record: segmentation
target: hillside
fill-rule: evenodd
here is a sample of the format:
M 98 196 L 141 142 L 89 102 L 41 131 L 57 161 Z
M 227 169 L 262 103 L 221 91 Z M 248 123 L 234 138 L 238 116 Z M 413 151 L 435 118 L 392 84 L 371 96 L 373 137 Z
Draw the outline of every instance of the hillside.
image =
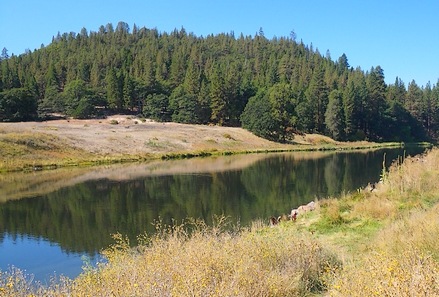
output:
M 119 22 L 116 27 L 111 24 L 102 26 L 95 32 L 84 29 L 79 33 L 58 33 L 49 45 L 22 55 L 9 57 L 6 50 L 0 57 L 0 122 L 45 119 L 48 114 L 59 112 L 77 118 L 92 118 L 103 114 L 124 113 L 136 114 L 162 122 L 169 122 L 242 127 L 264 138 L 282 142 L 289 137 L 291 132 L 318 133 L 339 140 L 403 141 L 408 142 L 435 138 L 439 127 L 439 86 L 428 84 L 423 89 L 413 81 L 406 86 L 398 77 L 393 85 L 385 85 L 384 70 L 379 65 L 366 71 L 349 65 L 347 56 L 343 54 L 336 60 L 332 59 L 329 52 L 323 55 L 314 47 L 295 40 L 294 36 L 267 39 L 261 29 L 255 36 L 236 36 L 232 33 L 204 36 L 196 36 L 182 28 L 169 33 L 135 26 L 131 29 L 125 22 Z
M 136 155 L 178 153 L 219 150 L 244 150 L 252 148 L 257 149 L 269 149 L 286 147 L 255 136 L 249 132 L 241 128 L 200 125 L 191 125 L 168 122 L 162 123 L 149 120 L 142 120 L 126 115 L 116 115 L 100 120 L 93 119 L 83 120 L 60 120 L 37 122 L 3 123 L 0 126 L 3 136 L 7 133 L 33 133 L 49 135 L 59 138 L 61 142 L 70 147 L 101 156 Z
M 0 171 L 31 169 L 42 169 L 46 167 L 73 166 L 82 164 L 86 165 L 150 159 L 166 157 L 181 157 L 197 155 L 284 150 L 299 150 L 370 147 L 378 146 L 379 144 L 368 142 L 341 143 L 324 136 L 313 134 L 296 135 L 292 144 L 281 144 L 258 137 L 243 128 L 171 123 L 162 123 L 138 118 L 126 115 L 115 115 L 104 119 L 74 120 L 76 119 L 36 122 L 0 123 L 0 149 L 2 153 L 2 158 L 0 162 Z

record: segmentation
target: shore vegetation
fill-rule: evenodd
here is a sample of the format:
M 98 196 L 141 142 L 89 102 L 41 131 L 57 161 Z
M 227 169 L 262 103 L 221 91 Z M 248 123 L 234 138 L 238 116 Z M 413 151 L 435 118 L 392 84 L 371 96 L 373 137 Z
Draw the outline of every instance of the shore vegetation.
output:
M 210 227 L 203 222 L 191 219 L 169 225 L 157 221 L 155 234 L 140 234 L 137 243 L 133 244 L 122 234 L 114 234 L 115 243 L 102 252 L 108 261 L 95 266 L 85 262 L 83 273 L 75 279 L 63 278 L 48 285 L 37 284 L 21 270 L 0 271 L 0 296 L 202 296 L 439 296 L 439 224 L 437 215 L 439 210 L 437 181 L 439 174 L 439 150 L 435 148 L 424 155 L 399 160 L 387 171 L 383 170 L 381 182 L 342 196 L 317 201 L 315 210 L 299 215 L 296 221 L 282 221 L 273 227 L 264 221 L 256 221 L 249 227 L 239 226 L 222 217 L 218 217 Z

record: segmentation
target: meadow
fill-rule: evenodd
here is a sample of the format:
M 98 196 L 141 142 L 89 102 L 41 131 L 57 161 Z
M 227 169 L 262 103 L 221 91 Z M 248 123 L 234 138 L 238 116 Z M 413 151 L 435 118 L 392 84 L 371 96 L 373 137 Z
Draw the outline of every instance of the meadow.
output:
M 271 227 L 267 221 L 256 221 L 249 227 L 242 227 L 224 217 L 217 217 L 213 226 L 207 226 L 204 222 L 192 219 L 167 225 L 157 220 L 155 234 L 140 234 L 137 243 L 130 243 L 124 234 L 114 234 L 114 244 L 102 252 L 109 261 L 96 266 L 84 262 L 84 272 L 75 279 L 64 278 L 48 285 L 36 283 L 21 270 L 0 271 L 0 296 L 439 296 L 439 191 L 437 184 L 439 173 L 439 149 L 434 148 L 425 155 L 398 160 L 388 171 L 383 171 L 381 182 L 342 196 L 317 201 L 317 209 L 300 215 L 296 221 L 286 221 Z
M 0 123 L 0 174 L 15 171 L 29 171 L 51 169 L 75 166 L 80 167 L 114 163 L 140 162 L 157 159 L 173 159 L 243 153 L 316 150 L 359 149 L 385 147 L 399 147 L 402 143 L 378 143 L 362 141 L 356 142 L 337 142 L 325 136 L 315 134 L 295 135 L 292 142 L 283 144 L 270 141 L 256 136 L 243 128 L 156 122 L 126 115 L 116 115 L 103 119 L 80 120 L 73 119 L 36 122 Z

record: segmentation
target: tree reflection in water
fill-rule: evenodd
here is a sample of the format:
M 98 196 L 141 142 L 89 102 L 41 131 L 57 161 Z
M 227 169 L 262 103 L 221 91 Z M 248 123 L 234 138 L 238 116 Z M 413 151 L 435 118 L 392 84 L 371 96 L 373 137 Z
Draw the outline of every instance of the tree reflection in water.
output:
M 154 232 L 153 222 L 160 218 L 164 223 L 179 222 L 188 217 L 204 219 L 209 225 L 215 215 L 226 215 L 233 221 L 245 225 L 258 218 L 266 219 L 275 214 L 289 213 L 291 209 L 315 199 L 338 195 L 344 191 L 352 191 L 369 183 L 379 181 L 385 152 L 387 165 L 400 155 L 417 154 L 422 152 L 425 148 L 413 148 L 408 151 L 394 149 L 354 152 L 324 152 L 239 155 L 213 158 L 153 162 L 137 165 L 111 166 L 102 168 L 57 171 L 5 176 L 0 182 L 0 193 L 3 197 L 0 204 L 0 245 L 5 234 L 44 239 L 59 245 L 64 252 L 95 254 L 112 243 L 111 234 L 118 232 L 128 235 L 134 244 L 137 235 Z M 17 185 L 14 192 L 14 180 Z

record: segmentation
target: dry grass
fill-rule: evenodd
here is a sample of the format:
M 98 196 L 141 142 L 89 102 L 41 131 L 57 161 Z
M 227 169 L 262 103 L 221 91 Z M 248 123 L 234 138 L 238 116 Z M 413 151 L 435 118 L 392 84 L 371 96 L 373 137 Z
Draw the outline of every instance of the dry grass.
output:
M 189 125 L 173 123 L 160 123 L 137 119 L 124 115 L 116 115 L 103 120 L 59 120 L 43 122 L 0 123 L 0 152 L 3 157 L 0 161 L 0 171 L 15 171 L 31 167 L 34 163 L 44 168 L 49 165 L 64 166 L 86 163 L 117 162 L 121 160 L 133 160 L 157 158 L 163 156 L 186 157 L 190 155 L 233 153 L 277 151 L 290 151 L 370 148 L 384 146 L 380 144 L 363 142 L 353 143 L 342 143 L 336 142 L 327 137 L 318 135 L 297 135 L 294 144 L 282 144 L 269 141 L 256 136 L 243 128 L 199 125 Z M 394 143 L 390 145 L 396 146 L 400 144 Z
M 355 204 L 351 216 L 360 214 L 364 218 L 379 220 L 387 223 L 363 248 L 364 254 L 346 263 L 341 273 L 337 275 L 330 291 L 330 296 L 439 296 L 439 229 L 439 190 L 436 185 L 439 174 L 439 150 L 435 149 L 426 156 L 407 159 L 404 163 L 393 166 L 389 173 L 385 175 L 384 183 L 378 187 L 376 192 L 364 194 L 363 200 Z
M 53 166 L 53 164 L 60 164 L 60 161 L 65 164 L 74 160 L 83 160 L 91 157 L 91 155 L 83 150 L 71 147 L 63 140 L 57 136 L 44 133 L 32 132 L 12 133 L 0 133 L 0 151 L 2 155 L 0 162 L 0 172 L 12 169 L 19 170 L 24 170 L 29 169 L 33 170 Z
M 438 218 L 439 205 L 427 211 L 417 209 L 409 216 L 397 220 L 381 231 L 375 239 L 368 247 L 368 252 L 355 262 L 350 262 L 336 278 L 331 288 L 331 296 L 439 296 L 439 239 L 437 235 L 439 231 L 439 222 Z
M 73 296 L 92 294 L 99 296 L 121 295 L 128 296 L 302 296 L 315 292 L 321 292 L 325 287 L 325 276 L 337 263 L 331 254 L 309 238 L 299 238 L 295 241 L 289 239 L 286 235 L 294 236 L 286 230 L 273 229 L 265 227 L 252 232 L 248 230 L 225 231 L 220 224 L 210 228 L 199 221 L 191 224 L 168 227 L 159 227 L 157 235 L 139 245 L 136 251 L 131 250 L 123 236 L 117 235 L 118 242 L 104 253 L 111 262 L 97 271 L 86 272 L 75 281 L 71 291 Z M 192 230 L 189 235 L 186 226 Z
M 439 174 L 439 149 L 434 149 L 423 157 L 407 159 L 403 164 L 395 164 L 388 173 L 383 173 L 383 182 L 372 191 L 366 189 L 335 199 L 320 201 L 318 209 L 301 217 L 295 222 L 282 223 L 274 228 L 267 227 L 266 223 L 256 222 L 251 229 L 226 227 L 222 218 L 213 226 L 206 226 L 203 222 L 193 221 L 172 226 L 164 226 L 158 221 L 156 234 L 151 237 L 140 235 L 138 247 L 133 250 L 127 240 L 120 234 L 115 235 L 116 243 L 103 252 L 109 262 L 96 269 L 86 267 L 83 274 L 74 280 L 64 279 L 47 287 L 34 283 L 20 271 L 0 272 L 0 296 L 237 296 L 304 296 L 319 295 L 342 296 L 439 296 L 439 205 L 439 189 L 437 185 Z
M 340 267 L 334 255 L 309 236 L 299 235 L 286 225 L 279 228 L 259 227 L 254 230 L 239 228 L 225 229 L 224 220 L 220 219 L 214 227 L 208 227 L 204 223 L 195 221 L 173 226 L 163 226 L 157 223 L 157 233 L 152 237 L 141 237 L 136 249 L 131 248 L 126 238 L 119 234 L 115 235 L 116 243 L 103 252 L 109 262 L 97 269 L 87 268 L 83 274 L 73 281 L 65 280 L 60 284 L 45 288 L 40 286 L 29 292 L 24 276 L 18 273 L 2 276 L 6 283 L 0 283 L 0 296 L 11 296 L 34 294 L 45 296 L 304 296 L 323 292 L 328 284 L 328 276 Z M 13 280 L 7 281 L 13 276 Z
M 360 265 L 350 265 L 346 267 L 338 280 L 333 285 L 329 295 L 332 296 L 433 296 L 439 296 L 439 267 L 438 262 L 428 255 L 414 249 L 408 249 L 402 253 L 397 255 L 388 254 L 386 251 L 379 251 L 367 254 L 364 258 Z

